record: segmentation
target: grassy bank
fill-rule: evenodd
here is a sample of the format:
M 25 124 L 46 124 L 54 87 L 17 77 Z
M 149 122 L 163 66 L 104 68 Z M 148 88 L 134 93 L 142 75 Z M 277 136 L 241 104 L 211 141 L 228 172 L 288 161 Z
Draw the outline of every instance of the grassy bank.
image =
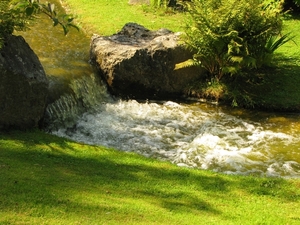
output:
M 145 158 L 135 154 L 121 152 L 110 149 L 85 145 L 73 142 L 37 131 L 33 132 L 12 132 L 0 135 L 0 224 L 90 224 L 223 224 L 300 224 L 300 181 L 279 179 L 235 176 L 224 175 L 205 171 L 180 168 L 168 163 Z

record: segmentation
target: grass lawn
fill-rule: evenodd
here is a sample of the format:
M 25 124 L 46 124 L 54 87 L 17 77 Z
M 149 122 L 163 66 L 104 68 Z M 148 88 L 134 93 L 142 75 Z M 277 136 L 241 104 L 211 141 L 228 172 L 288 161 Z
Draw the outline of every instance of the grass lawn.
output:
M 90 35 L 94 33 L 101 35 L 111 35 L 121 30 L 124 25 L 129 22 L 134 22 L 144 26 L 149 29 L 154 30 L 165 28 L 169 29 L 175 32 L 182 31 L 182 27 L 184 24 L 184 15 L 180 13 L 175 13 L 171 10 L 167 12 L 162 10 L 155 11 L 149 7 L 142 5 L 129 5 L 127 0 L 62 0 L 63 4 L 66 9 L 77 16 L 77 21 L 82 28 Z
M 206 171 L 181 168 L 166 162 L 161 162 L 143 157 L 132 153 L 126 153 L 106 148 L 85 145 L 49 135 L 39 131 L 29 132 L 12 132 L 0 134 L 0 224 L 53 224 L 57 225 L 78 224 L 173 224 L 273 224 L 300 224 L 300 180 L 290 180 L 223 175 Z

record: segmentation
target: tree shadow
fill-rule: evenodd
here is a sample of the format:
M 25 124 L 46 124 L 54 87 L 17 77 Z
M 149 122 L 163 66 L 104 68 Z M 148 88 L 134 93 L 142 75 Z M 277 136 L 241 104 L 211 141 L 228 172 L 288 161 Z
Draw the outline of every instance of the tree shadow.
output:
M 245 71 L 243 75 L 238 77 L 232 83 L 232 79 L 227 81 L 231 90 L 238 90 L 240 94 L 238 99 L 240 103 L 239 106 L 243 106 L 247 107 L 252 106 L 253 108 L 270 111 L 271 110 L 289 112 L 299 112 L 300 108 L 299 100 L 300 94 L 298 90 L 298 85 L 300 81 L 299 70 L 300 72 L 300 63 L 299 59 L 291 57 L 285 57 L 285 55 L 281 53 L 276 53 L 273 64 L 269 67 L 267 67 Z M 252 105 L 245 101 L 244 99 L 248 100 L 253 103 Z

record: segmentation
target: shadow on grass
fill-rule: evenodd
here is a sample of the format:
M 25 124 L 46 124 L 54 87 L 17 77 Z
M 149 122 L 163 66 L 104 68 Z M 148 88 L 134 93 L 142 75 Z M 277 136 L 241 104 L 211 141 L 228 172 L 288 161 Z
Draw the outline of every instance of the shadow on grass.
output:
M 295 111 L 299 112 L 300 108 L 300 101 L 299 103 L 300 95 L 299 87 L 300 79 L 300 65 L 295 64 L 293 60 L 290 64 L 288 60 L 285 60 L 285 63 L 281 65 L 269 73 L 267 72 L 263 85 L 261 87 L 260 93 L 264 96 L 265 104 L 270 106 L 276 109 L 286 111 Z M 280 63 L 280 61 L 277 62 Z
M 300 108 L 300 101 L 299 103 L 300 95 L 299 87 L 300 79 L 300 61 L 298 61 L 294 58 L 287 58 L 282 54 L 278 53 L 272 67 L 248 71 L 245 75 L 237 78 L 232 88 L 230 89 L 237 89 L 241 97 L 238 101 L 241 102 L 240 106 L 244 106 L 251 105 L 247 102 L 244 104 L 242 96 L 254 105 L 252 105 L 256 109 L 271 110 L 289 112 L 299 112 Z M 233 84 L 229 82 L 229 86 Z
M 93 207 L 76 202 L 72 202 L 72 194 L 84 192 L 100 192 L 95 195 L 101 198 L 107 196 L 113 199 L 121 198 L 134 200 L 136 197 L 150 199 L 155 198 L 155 200 L 160 206 L 169 210 L 173 210 L 177 208 L 189 210 L 204 210 L 211 213 L 220 213 L 207 203 L 191 193 L 185 192 L 182 188 L 189 182 L 193 181 L 193 185 L 197 184 L 200 189 L 209 190 L 214 190 L 210 185 L 218 182 L 218 191 L 226 191 L 226 187 L 222 179 L 217 177 L 213 179 L 203 176 L 195 176 L 185 171 L 180 172 L 171 167 L 170 169 L 160 168 L 159 164 L 155 166 L 151 166 L 151 160 L 146 160 L 147 163 L 143 163 L 142 157 L 131 154 L 123 153 L 112 150 L 103 149 L 103 152 L 98 154 L 96 149 L 92 147 L 89 149 L 94 156 L 88 154 L 85 156 L 76 150 L 80 148 L 80 144 L 76 144 L 76 149 L 65 140 L 47 135 L 42 135 L 41 140 L 31 134 L 19 135 L 13 132 L 12 136 L 7 135 L 0 137 L 0 146 L 2 150 L 0 151 L 1 191 L 1 195 L 6 197 L 0 201 L 1 210 L 15 210 L 20 203 L 33 207 L 40 204 L 51 207 L 62 206 L 66 205 L 70 207 L 88 208 Z M 5 140 L 10 141 L 15 140 L 13 144 L 5 147 Z M 107 206 L 102 210 L 110 210 L 111 206 Z M 174 188 L 168 188 L 174 184 Z M 160 185 L 156 185 L 159 181 Z
M 68 212 L 84 217 L 88 214 L 98 213 L 95 217 L 117 211 L 125 216 L 129 214 L 140 215 L 145 213 L 147 207 L 154 211 L 159 211 L 163 214 L 165 209 L 169 212 L 194 214 L 200 212 L 215 215 L 222 215 L 222 211 L 215 206 L 216 199 L 230 201 L 239 197 L 234 193 L 237 189 L 247 194 L 262 195 L 267 195 L 287 201 L 299 201 L 299 193 L 293 192 L 286 193 L 282 187 L 289 185 L 284 179 L 269 179 L 233 176 L 224 176 L 219 174 L 175 167 L 168 163 L 163 163 L 130 153 L 124 153 L 110 149 L 83 145 L 38 132 L 23 133 L 13 132 L 8 134 L 0 134 L 0 193 L 2 197 L 0 201 L 0 211 L 4 212 L 27 213 L 31 215 L 49 213 L 60 215 Z M 139 211 L 135 207 L 135 203 L 139 205 Z

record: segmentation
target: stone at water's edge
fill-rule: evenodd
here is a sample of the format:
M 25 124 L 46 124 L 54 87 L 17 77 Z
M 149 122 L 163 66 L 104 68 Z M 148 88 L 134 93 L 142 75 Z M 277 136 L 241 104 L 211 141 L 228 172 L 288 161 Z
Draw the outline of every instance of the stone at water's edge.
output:
M 178 43 L 179 39 L 179 33 L 174 33 L 168 30 L 162 29 L 155 31 L 151 31 L 142 26 L 135 23 L 127 23 L 119 33 L 111 36 L 104 36 L 94 35 L 91 40 L 90 59 L 92 65 L 107 83 L 108 87 L 112 94 L 125 98 L 146 99 L 174 99 L 182 96 L 187 86 L 201 75 L 202 71 L 200 68 L 196 67 L 174 70 L 176 64 L 184 61 L 192 57 L 191 53 Z
M 48 80 L 41 64 L 37 56 L 21 36 L 10 36 L 5 39 L 4 46 L 0 50 L 0 129 L 16 128 L 21 129 L 25 129 L 37 127 L 40 120 L 43 116 L 46 104 L 46 101 L 48 93 Z

